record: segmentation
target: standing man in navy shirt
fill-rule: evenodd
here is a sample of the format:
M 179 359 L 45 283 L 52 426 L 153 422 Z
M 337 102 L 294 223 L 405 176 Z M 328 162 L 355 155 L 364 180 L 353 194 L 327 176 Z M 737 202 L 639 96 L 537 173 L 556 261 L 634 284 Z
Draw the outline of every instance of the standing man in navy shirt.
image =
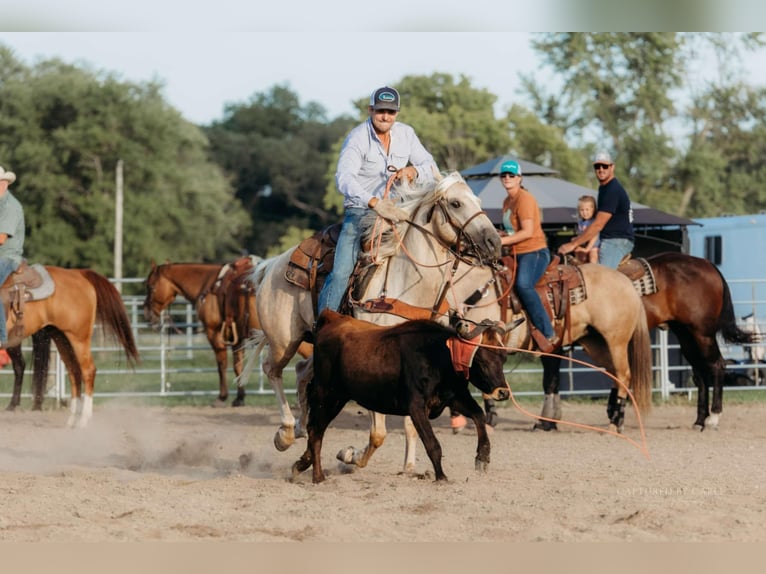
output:
M 634 245 L 633 213 L 629 196 L 614 174 L 614 163 L 609 153 L 602 150 L 596 154 L 593 160 L 593 166 L 599 183 L 597 204 L 598 208 L 594 222 L 581 234 L 559 247 L 558 252 L 562 254 L 569 254 L 579 245 L 586 244 L 594 237 L 600 233 L 601 243 L 599 253 L 599 263 L 616 269 L 624 257 L 632 252 Z

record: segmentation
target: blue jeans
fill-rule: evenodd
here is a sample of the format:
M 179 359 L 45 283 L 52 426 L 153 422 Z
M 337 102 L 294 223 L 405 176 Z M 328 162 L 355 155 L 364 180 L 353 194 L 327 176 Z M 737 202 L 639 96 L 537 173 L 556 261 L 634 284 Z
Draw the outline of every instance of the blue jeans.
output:
M 349 279 L 354 269 L 359 254 L 361 229 L 360 224 L 362 218 L 369 210 L 361 208 L 346 208 L 343 223 L 336 247 L 332 272 L 328 275 L 318 298 L 318 314 L 327 307 L 337 312 L 347 288 Z
M 634 246 L 634 242 L 628 239 L 622 238 L 611 238 L 607 239 L 602 239 L 599 250 L 599 264 L 601 264 L 616 269 L 623 258 L 632 252 Z
M 9 276 L 18 268 L 18 264 L 13 260 L 5 258 L 0 258 L 0 285 L 2 285 Z M 0 302 L 0 342 L 4 348 L 7 342 L 7 335 L 6 320 L 5 305 Z
M 543 275 L 550 262 L 550 251 L 545 248 L 538 251 L 517 255 L 517 275 L 515 280 L 516 290 L 532 324 L 548 338 L 552 337 L 554 333 L 551 322 L 535 289 L 535 285 Z

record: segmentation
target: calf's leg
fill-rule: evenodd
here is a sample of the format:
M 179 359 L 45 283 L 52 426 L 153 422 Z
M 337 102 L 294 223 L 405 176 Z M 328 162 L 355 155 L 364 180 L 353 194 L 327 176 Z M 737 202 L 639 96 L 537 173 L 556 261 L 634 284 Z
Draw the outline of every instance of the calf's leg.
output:
M 486 427 L 486 418 L 483 410 L 470 394 L 467 387 L 459 391 L 453 399 L 453 403 L 456 409 L 467 414 L 473 421 L 476 428 L 478 441 L 477 446 L 477 453 L 475 461 L 475 469 L 481 471 L 486 471 L 490 461 L 490 443 Z
M 426 408 L 422 400 L 412 399 L 409 410 L 412 422 L 422 442 L 434 468 L 436 481 L 447 480 L 447 478 L 443 471 L 441 462 L 442 456 L 442 450 L 440 444 L 436 438 L 429 420 L 428 419 Z

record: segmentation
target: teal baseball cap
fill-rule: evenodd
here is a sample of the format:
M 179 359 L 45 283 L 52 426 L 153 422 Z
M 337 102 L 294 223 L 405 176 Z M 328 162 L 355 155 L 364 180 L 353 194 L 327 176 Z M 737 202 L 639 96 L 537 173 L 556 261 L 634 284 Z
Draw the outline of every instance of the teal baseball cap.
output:
M 522 171 L 520 166 L 518 162 L 514 160 L 510 160 L 505 162 L 501 165 L 499 173 L 501 175 L 505 173 L 509 173 L 520 176 L 522 175 Z

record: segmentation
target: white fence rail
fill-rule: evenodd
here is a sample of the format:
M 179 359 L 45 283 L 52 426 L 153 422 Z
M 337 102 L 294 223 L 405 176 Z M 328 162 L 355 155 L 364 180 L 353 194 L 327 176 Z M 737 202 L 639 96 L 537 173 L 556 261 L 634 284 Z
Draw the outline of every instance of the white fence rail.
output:
M 217 368 L 214 356 L 191 304 L 179 298 L 166 311 L 167 319 L 159 330 L 152 328 L 143 318 L 143 296 L 124 296 L 124 300 L 142 360 L 134 370 L 127 367 L 120 348 L 107 345 L 97 329 L 94 334 L 93 350 L 98 368 L 95 390 L 95 397 L 121 397 L 218 396 Z M 689 394 L 689 399 L 697 390 L 692 386 L 675 384 L 673 380 L 691 381 L 690 368 L 682 361 L 671 361 L 672 356 L 680 356 L 678 345 L 670 342 L 668 332 L 657 329 L 653 351 L 654 355 L 655 391 L 664 399 L 675 393 Z M 763 356 L 764 344 L 749 346 L 722 345 L 724 357 L 739 357 L 729 368 L 743 373 L 751 379 L 752 386 L 736 386 L 737 390 L 763 390 L 766 364 L 746 359 L 754 355 Z M 592 371 L 587 367 L 564 361 L 561 375 L 561 393 L 567 395 L 596 395 L 607 393 L 607 388 L 584 388 L 579 379 Z M 53 344 L 46 396 L 60 402 L 69 396 L 69 383 L 63 363 Z M 268 395 L 273 393 L 259 366 L 250 376 L 246 389 L 248 395 Z M 514 378 L 525 376 L 542 381 L 542 368 L 536 367 L 513 368 L 517 361 L 509 358 L 509 379 L 513 385 Z M 14 373 L 9 365 L 0 372 L 0 397 L 9 397 Z M 756 328 L 766 332 L 761 320 L 766 320 L 766 301 L 746 301 L 753 308 Z M 28 366 L 22 396 L 30 398 L 32 372 L 31 347 L 24 346 Z M 236 394 L 236 385 L 229 353 L 228 382 L 230 397 Z M 286 370 L 286 391 L 295 392 L 289 385 L 293 370 L 290 365 Z M 518 396 L 543 394 L 541 385 L 536 390 L 515 392 Z

